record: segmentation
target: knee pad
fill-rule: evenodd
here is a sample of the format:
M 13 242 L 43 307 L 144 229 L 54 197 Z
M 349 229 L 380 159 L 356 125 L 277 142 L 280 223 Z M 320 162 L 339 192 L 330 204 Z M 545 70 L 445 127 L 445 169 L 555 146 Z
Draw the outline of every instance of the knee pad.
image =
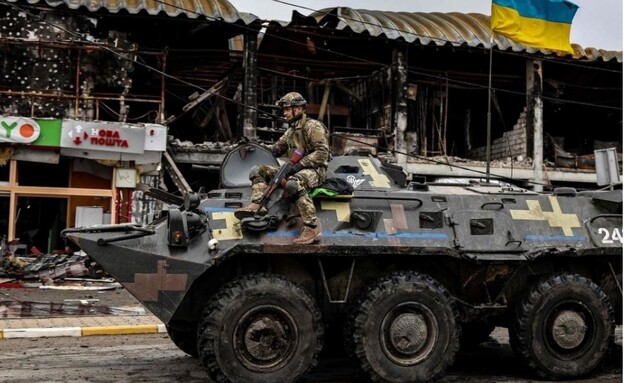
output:
M 285 186 L 285 190 L 288 195 L 293 197 L 297 195 L 298 186 L 298 182 L 295 178 L 291 178 L 286 182 Z
M 249 179 L 252 180 L 257 177 L 259 176 L 259 171 L 260 169 L 258 165 L 251 167 L 249 174 Z

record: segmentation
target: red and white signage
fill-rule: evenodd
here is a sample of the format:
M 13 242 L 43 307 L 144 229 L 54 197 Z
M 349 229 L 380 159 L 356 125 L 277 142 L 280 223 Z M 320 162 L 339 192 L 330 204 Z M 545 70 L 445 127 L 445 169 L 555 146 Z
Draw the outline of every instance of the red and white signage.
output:
M 70 120 L 64 120 L 62 125 L 61 142 L 61 148 L 70 148 L 84 150 L 92 150 L 123 153 L 135 153 L 140 154 L 144 152 L 145 142 L 145 129 L 141 127 L 130 127 L 121 123 L 76 121 Z

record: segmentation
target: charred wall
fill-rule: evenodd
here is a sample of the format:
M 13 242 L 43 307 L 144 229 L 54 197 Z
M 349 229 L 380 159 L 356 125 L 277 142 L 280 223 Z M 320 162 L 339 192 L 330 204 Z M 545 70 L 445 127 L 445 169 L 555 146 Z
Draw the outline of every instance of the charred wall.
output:
M 104 40 L 96 40 L 93 36 L 95 25 L 87 16 L 77 14 L 67 15 L 52 11 L 31 11 L 27 13 L 3 6 L 2 11 L 3 24 L 0 28 L 0 39 L 4 42 L 0 54 L 4 74 L 0 79 L 0 107 L 3 114 L 39 117 L 101 119 L 116 121 L 126 118 L 123 108 L 103 101 L 98 106 L 90 96 L 99 94 L 116 95 L 128 94 L 132 86 L 131 74 L 133 67 L 131 53 L 113 54 L 100 47 L 107 46 L 130 53 L 136 49 L 136 45 L 128 41 L 123 33 L 113 31 Z
M 132 15 L 123 10 L 113 14 L 103 9 L 93 13 L 85 9 L 70 10 L 62 6 L 48 8 L 42 5 L 34 6 L 20 3 L 0 5 L 0 42 L 0 63 L 3 73 L 0 77 L 0 114 L 35 117 L 74 118 L 78 119 L 135 122 L 159 122 L 172 115 L 184 115 L 182 108 L 194 92 L 211 87 L 235 68 L 239 68 L 237 74 L 240 78 L 240 55 L 230 52 L 228 39 L 241 28 L 200 19 L 177 18 L 143 13 Z M 184 120 L 170 127 L 182 135 L 193 130 L 201 116 Z M 230 98 L 235 95 L 236 86 L 233 82 L 227 93 Z M 232 123 L 236 121 L 235 108 L 230 110 Z
M 565 147 L 576 153 L 589 153 L 600 146 L 621 142 L 622 66 L 615 55 L 576 57 L 543 54 L 538 52 L 504 50 L 497 46 L 493 51 L 472 41 L 459 44 L 433 42 L 421 43 L 426 37 L 409 43 L 399 38 L 369 35 L 367 23 L 358 32 L 343 25 L 361 26 L 356 21 L 347 17 L 334 20 L 335 14 L 317 14 L 318 25 L 308 19 L 295 19 L 286 27 L 269 28 L 260 48 L 260 59 L 270 57 L 276 64 L 278 55 L 284 59 L 268 75 L 275 77 L 263 83 L 279 85 L 273 91 L 266 89 L 264 94 L 273 96 L 291 90 L 305 91 L 311 84 L 335 83 L 329 98 L 331 104 L 347 107 L 349 116 L 336 116 L 329 122 L 331 132 L 342 131 L 378 136 L 381 146 L 386 145 L 396 128 L 392 125 L 396 98 L 401 92 L 407 96 L 407 138 L 411 154 L 426 156 L 449 155 L 481 160 L 483 152 L 477 148 L 485 147 L 488 121 L 488 79 L 492 78 L 491 107 L 491 131 L 496 157 L 533 157 L 531 133 L 533 121 L 526 120 L 527 96 L 526 62 L 533 59 L 543 61 L 543 128 L 546 141 L 549 136 L 565 137 Z M 407 89 L 393 89 L 393 79 L 386 78 L 392 67 L 392 53 L 395 49 L 405 52 L 407 67 Z M 320 103 L 323 86 L 314 86 L 320 91 L 313 94 L 312 103 Z M 284 58 L 289 52 L 294 52 L 293 57 Z M 414 25 L 422 16 L 414 16 Z M 492 66 L 488 61 L 492 52 Z M 470 18 L 457 16 L 461 20 Z

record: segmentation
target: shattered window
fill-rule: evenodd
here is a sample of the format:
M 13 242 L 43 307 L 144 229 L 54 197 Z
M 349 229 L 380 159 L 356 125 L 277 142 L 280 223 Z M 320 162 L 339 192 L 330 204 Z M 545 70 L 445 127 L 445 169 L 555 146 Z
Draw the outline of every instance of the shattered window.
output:
M 67 187 L 69 184 L 69 160 L 62 157 L 58 164 L 52 164 L 23 161 L 19 161 L 18 166 L 18 178 L 17 180 L 20 186 L 35 186 L 58 187 Z

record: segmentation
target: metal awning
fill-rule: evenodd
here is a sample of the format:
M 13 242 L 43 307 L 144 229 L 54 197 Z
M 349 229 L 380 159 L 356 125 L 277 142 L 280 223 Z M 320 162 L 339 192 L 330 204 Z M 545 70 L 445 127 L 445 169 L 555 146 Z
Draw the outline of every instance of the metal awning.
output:
M 434 12 L 429 13 L 419 12 L 397 12 L 356 9 L 344 7 L 335 7 L 316 11 L 307 16 L 293 12 L 292 22 L 281 24 L 290 27 L 314 23 L 320 28 L 350 31 L 356 34 L 362 34 L 394 40 L 402 40 L 410 43 L 426 45 L 430 44 L 490 48 L 491 31 L 490 26 L 490 17 L 485 14 L 452 12 L 448 13 Z M 540 53 L 544 55 L 553 55 L 588 61 L 594 61 L 601 60 L 607 62 L 613 60 L 622 63 L 622 51 L 611 51 L 593 48 L 584 48 L 577 44 L 572 44 L 574 55 L 546 49 L 538 49 L 521 44 L 500 35 L 493 35 L 493 45 L 500 50 L 510 50 L 516 52 L 525 52 L 531 54 Z
M 210 20 L 217 20 L 229 23 L 237 23 L 242 21 L 246 26 L 259 19 L 258 17 L 250 13 L 240 12 L 227 0 L 111 0 L 27 0 L 28 4 L 44 3 L 52 7 L 60 7 L 64 6 L 70 9 L 75 10 L 82 8 L 90 12 L 97 12 L 102 10 L 106 10 L 111 13 L 118 13 L 123 10 L 131 14 L 137 14 L 144 12 L 150 15 L 164 14 L 170 17 L 176 17 L 185 16 L 192 19 L 196 19 L 203 16 Z M 24 0 L 7 0 L 16 4 L 24 3 Z

